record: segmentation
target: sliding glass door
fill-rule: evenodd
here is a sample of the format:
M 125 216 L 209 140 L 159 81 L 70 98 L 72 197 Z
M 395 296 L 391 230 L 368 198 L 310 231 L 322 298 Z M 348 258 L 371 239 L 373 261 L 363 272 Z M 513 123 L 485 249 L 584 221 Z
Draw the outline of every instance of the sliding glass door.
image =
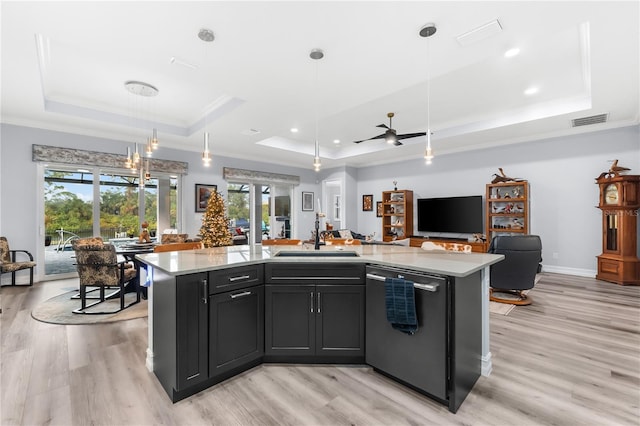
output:
M 249 244 L 249 238 L 254 238 L 255 243 L 260 243 L 262 239 L 291 238 L 291 187 L 287 185 L 274 185 L 255 183 L 228 183 L 228 209 L 231 232 L 234 239 L 234 244 Z M 255 194 L 255 200 L 252 205 L 251 191 Z M 252 224 L 251 219 L 252 215 L 254 219 Z M 259 231 L 254 234 L 254 229 Z
M 152 177 L 144 182 L 144 186 L 139 185 L 139 177 L 126 170 L 79 169 L 75 168 L 49 166 L 44 168 L 44 182 L 43 186 L 44 198 L 43 218 L 45 239 L 44 244 L 44 274 L 46 279 L 63 278 L 75 275 L 76 271 L 71 244 L 73 239 L 91 236 L 100 236 L 106 241 L 116 242 L 121 239 L 135 238 L 139 234 L 141 221 L 147 221 L 153 238 L 161 225 L 163 229 L 175 227 L 178 222 L 177 212 L 178 196 L 178 180 L 176 176 L 168 176 Z

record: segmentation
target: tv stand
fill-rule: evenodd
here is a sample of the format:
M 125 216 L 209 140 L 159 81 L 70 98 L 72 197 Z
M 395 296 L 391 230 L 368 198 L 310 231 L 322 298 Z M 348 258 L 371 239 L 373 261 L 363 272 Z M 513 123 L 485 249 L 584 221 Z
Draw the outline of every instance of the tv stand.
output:
M 415 236 L 411 235 L 410 238 L 410 247 L 421 247 L 423 242 L 444 243 L 449 243 L 466 244 L 472 246 L 472 252 L 481 253 L 486 253 L 488 249 L 488 244 L 486 241 L 476 242 L 470 242 L 465 239 L 459 238 L 449 238 L 433 237 Z

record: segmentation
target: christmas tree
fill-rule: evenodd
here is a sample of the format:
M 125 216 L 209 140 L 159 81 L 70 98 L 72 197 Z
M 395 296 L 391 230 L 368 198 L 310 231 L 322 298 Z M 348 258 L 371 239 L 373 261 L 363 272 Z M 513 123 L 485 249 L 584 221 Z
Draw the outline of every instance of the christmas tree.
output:
M 202 223 L 200 230 L 200 234 L 205 248 L 214 247 L 227 246 L 232 245 L 232 237 L 229 228 L 229 220 L 225 213 L 224 199 L 217 191 L 213 191 L 208 201 L 206 210 L 203 216 Z

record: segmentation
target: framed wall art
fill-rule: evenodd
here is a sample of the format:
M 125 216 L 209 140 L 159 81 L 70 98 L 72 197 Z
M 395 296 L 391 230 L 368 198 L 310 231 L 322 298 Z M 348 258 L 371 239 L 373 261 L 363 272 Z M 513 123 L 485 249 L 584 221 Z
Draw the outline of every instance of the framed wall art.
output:
M 314 207 L 313 202 L 314 193 L 312 192 L 302 192 L 302 211 L 313 211 Z
M 206 211 L 207 205 L 210 197 L 213 192 L 217 191 L 217 185 L 195 184 L 195 212 L 202 212 Z
M 377 203 L 376 201 L 376 216 L 378 217 L 382 217 L 383 215 L 383 208 L 382 201 L 378 201 Z
M 363 195 L 362 206 L 362 211 L 373 211 L 373 197 L 372 193 L 367 195 Z

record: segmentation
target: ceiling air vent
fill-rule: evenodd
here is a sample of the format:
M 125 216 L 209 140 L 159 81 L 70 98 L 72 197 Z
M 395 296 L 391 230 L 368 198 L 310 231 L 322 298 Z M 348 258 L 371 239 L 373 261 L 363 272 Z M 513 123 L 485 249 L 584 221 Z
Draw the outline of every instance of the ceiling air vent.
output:
M 572 120 L 572 127 L 576 127 L 589 125 L 603 123 L 607 122 L 608 117 L 608 113 L 601 114 L 587 117 L 577 118 Z

